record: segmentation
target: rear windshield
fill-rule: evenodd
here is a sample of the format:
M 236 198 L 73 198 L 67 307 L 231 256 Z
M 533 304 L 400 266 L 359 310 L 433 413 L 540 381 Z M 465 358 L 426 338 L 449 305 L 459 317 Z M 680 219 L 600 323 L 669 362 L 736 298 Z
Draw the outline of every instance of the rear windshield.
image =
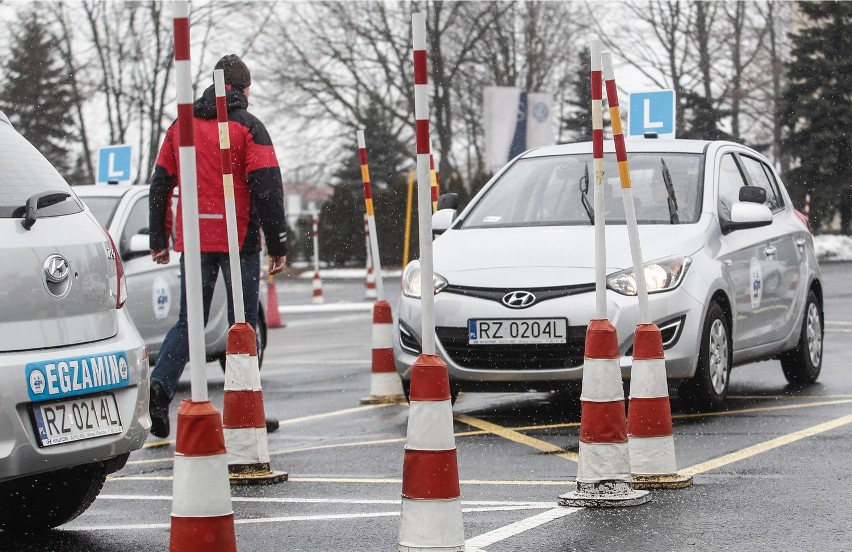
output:
M 27 199 L 35 195 L 50 192 L 64 192 L 72 195 L 69 199 L 57 201 L 53 200 L 42 203 L 39 208 L 39 217 L 64 215 L 82 211 L 82 206 L 63 178 L 44 157 L 25 139 L 8 125 L 0 121 L 0 218 L 23 218 Z
M 116 208 L 120 201 L 120 197 L 115 197 L 103 196 L 99 197 L 91 196 L 85 196 L 81 198 L 90 211 L 95 217 L 99 223 L 105 227 L 109 227 L 111 221 L 114 215 Z
M 519 160 L 491 186 L 466 216 L 460 228 L 480 228 L 534 226 L 591 225 L 594 213 L 594 176 L 592 154 L 578 154 L 525 159 Z M 637 220 L 641 224 L 680 224 L 697 222 L 701 212 L 704 158 L 702 154 L 660 153 L 632 153 L 628 159 Z M 607 155 L 605 159 L 604 188 L 607 223 L 624 224 L 625 218 L 618 168 L 614 155 Z

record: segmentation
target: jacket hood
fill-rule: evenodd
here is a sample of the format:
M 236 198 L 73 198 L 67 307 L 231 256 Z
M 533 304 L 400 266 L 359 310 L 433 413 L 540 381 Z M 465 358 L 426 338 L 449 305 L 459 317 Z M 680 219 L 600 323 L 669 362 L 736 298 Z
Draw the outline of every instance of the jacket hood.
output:
M 214 85 L 210 85 L 203 93 L 193 104 L 193 108 L 194 116 L 203 119 L 217 119 L 215 89 Z M 227 109 L 229 113 L 238 109 L 247 109 L 248 105 L 248 100 L 239 89 L 226 87 L 226 95 Z

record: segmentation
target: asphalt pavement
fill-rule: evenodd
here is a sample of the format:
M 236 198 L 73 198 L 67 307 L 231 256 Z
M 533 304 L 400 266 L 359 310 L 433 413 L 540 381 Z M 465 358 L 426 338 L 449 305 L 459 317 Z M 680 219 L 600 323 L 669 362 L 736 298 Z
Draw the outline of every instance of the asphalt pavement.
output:
M 852 550 L 849 461 L 852 456 L 852 378 L 847 357 L 852 329 L 852 263 L 836 263 L 822 266 L 826 300 L 825 360 L 819 383 L 801 388 L 786 384 L 778 361 L 765 361 L 734 369 L 728 410 L 716 413 L 689 413 L 675 396 L 672 403 L 679 469 L 695 474 L 695 485 L 680 491 L 655 491 L 650 504 L 625 509 L 605 510 L 559 508 L 555 498 L 573 488 L 580 417 L 575 400 L 555 394 L 462 394 L 454 407 L 467 550 L 502 551 L 645 550 Z M 267 415 L 280 418 L 282 428 L 268 436 L 273 469 L 287 471 L 291 480 L 274 486 L 232 488 L 239 550 L 342 551 L 395 550 L 399 525 L 401 475 L 408 406 L 361 406 L 358 400 L 369 392 L 371 327 L 369 308 L 348 312 L 327 307 L 363 302 L 363 281 L 327 281 L 324 286 L 325 308 L 293 315 L 284 308 L 284 328 L 271 329 L 262 375 Z M 0 535 L 0 551 L 160 551 L 168 549 L 174 441 L 151 438 L 144 449 L 132 454 L 127 467 L 109 478 L 100 497 L 86 513 L 62 528 L 37 536 Z M 279 300 L 282 306 L 310 304 L 310 279 L 279 282 Z M 207 365 L 211 399 L 221 409 L 224 378 L 217 362 Z M 384 286 L 393 305 L 399 293 L 399 278 L 388 278 Z M 186 373 L 178 397 L 190 395 Z

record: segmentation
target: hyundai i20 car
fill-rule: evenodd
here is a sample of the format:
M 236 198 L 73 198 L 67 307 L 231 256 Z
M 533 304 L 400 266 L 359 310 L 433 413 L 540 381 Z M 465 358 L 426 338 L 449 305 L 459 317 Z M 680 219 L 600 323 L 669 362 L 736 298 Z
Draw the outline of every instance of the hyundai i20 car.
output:
M 756 151 L 732 142 L 641 139 L 627 141 L 629 165 L 652 318 L 663 334 L 667 376 L 680 395 L 695 406 L 720 407 L 727 394 L 732 366 L 777 357 L 789 382 L 814 382 L 822 364 L 823 293 L 811 235 L 772 165 Z M 494 176 L 461 213 L 445 208 L 433 215 L 434 247 L 435 334 L 438 353 L 448 365 L 452 396 L 462 391 L 536 391 L 568 389 L 582 379 L 585 330 L 595 315 L 594 216 L 606 216 L 606 297 L 608 317 L 617 329 L 623 376 L 630 377 L 633 332 L 640 318 L 617 165 L 611 142 L 605 156 L 605 213 L 595 213 L 591 142 L 534 149 L 516 158 Z M 412 364 L 421 350 L 420 265 L 415 260 L 405 268 L 394 330 L 394 353 L 399 371 L 407 387 Z
M 123 467 L 130 453 L 142 446 L 150 429 L 148 363 L 145 345 L 128 314 L 126 281 L 119 253 L 111 238 L 50 163 L 10 125 L 5 116 L 0 114 L 0 315 L 0 529 L 7 531 L 35 531 L 57 526 L 78 516 L 95 500 L 108 474 Z

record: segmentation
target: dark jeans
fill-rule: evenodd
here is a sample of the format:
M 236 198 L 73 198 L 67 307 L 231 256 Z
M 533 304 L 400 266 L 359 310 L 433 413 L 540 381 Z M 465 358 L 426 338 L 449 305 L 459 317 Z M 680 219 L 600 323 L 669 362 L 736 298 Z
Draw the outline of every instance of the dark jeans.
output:
M 151 380 L 160 383 L 170 398 L 174 396 L 176 386 L 189 359 L 189 344 L 185 290 L 184 259 L 182 254 L 180 261 L 181 301 L 179 319 L 167 334 L 160 350 L 156 365 L 151 375 Z M 207 323 L 212 299 L 219 271 L 221 268 L 227 291 L 228 319 L 230 324 L 234 323 L 233 305 L 231 287 L 231 273 L 228 253 L 201 253 L 201 272 L 204 322 Z M 260 255 L 257 251 L 253 253 L 240 253 L 244 305 L 246 322 L 250 324 L 257 330 L 259 291 Z

